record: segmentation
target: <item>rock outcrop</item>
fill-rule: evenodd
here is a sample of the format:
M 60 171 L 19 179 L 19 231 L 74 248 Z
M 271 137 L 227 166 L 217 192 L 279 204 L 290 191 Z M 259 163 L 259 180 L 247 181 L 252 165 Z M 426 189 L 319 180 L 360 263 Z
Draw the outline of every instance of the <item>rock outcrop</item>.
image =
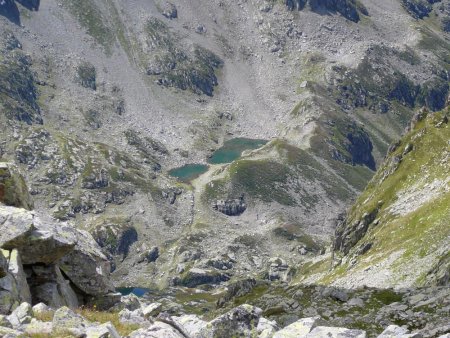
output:
M 243 194 L 240 198 L 236 199 L 221 200 L 217 200 L 213 205 L 213 209 L 218 211 L 228 216 L 238 216 L 242 214 L 247 208 L 244 198 Z
M 7 163 L 0 163 L 0 202 L 8 206 L 12 206 L 22 208 L 29 210 L 33 209 L 33 203 L 31 198 L 28 192 L 28 189 L 22 176 L 18 172 L 16 167 L 11 164 Z
M 286 4 L 289 10 L 303 10 L 308 4 L 312 11 L 320 12 L 327 11 L 337 13 L 339 13 L 347 19 L 357 23 L 360 19 L 360 14 L 368 15 L 367 9 L 355 0 L 291 0 L 286 0 Z
M 78 230 L 66 224 L 58 223 L 34 212 L 16 206 L 32 206 L 31 198 L 21 176 L 3 175 L 11 181 L 4 180 L 3 182 L 12 182 L 3 185 L 3 196 L 15 206 L 8 206 L 0 203 L 0 313 L 7 314 L 23 302 L 30 304 L 44 303 L 55 308 L 63 306 L 75 308 L 88 302 L 97 297 L 104 297 L 115 290 L 109 278 L 110 266 L 108 261 L 90 234 L 84 231 Z M 12 195 L 11 190 L 21 194 Z M 9 166 L 2 166 L 5 171 Z

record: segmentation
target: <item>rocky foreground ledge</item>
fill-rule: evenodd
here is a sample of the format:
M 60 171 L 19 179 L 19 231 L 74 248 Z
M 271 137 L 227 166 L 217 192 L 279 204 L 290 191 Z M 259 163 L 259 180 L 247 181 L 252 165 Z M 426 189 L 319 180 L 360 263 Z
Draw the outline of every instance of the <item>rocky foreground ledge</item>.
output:
M 124 336 L 133 338 L 208 338 L 246 337 L 251 338 L 321 338 L 325 337 L 334 338 L 363 338 L 368 337 L 365 331 L 359 330 L 325 326 L 325 322 L 319 317 L 303 318 L 282 329 L 278 327 L 277 323 L 262 317 L 262 309 L 246 304 L 239 306 L 220 316 L 208 322 L 204 321 L 195 315 L 171 316 L 161 311 L 161 304 L 155 303 L 149 304 L 141 303 L 135 296 L 125 296 L 119 306 L 124 308 L 119 312 L 118 324 L 130 331 Z M 117 338 L 122 337 L 112 322 L 100 323 L 90 321 L 67 307 L 62 307 L 55 310 L 42 303 L 32 306 L 27 303 L 23 303 L 8 316 L 0 316 L 0 335 L 5 338 L 26 337 L 75 337 L 98 338 Z M 420 334 L 410 334 L 405 328 L 390 324 L 377 338 L 388 338 L 425 337 Z M 440 338 L 449 338 L 450 334 L 440 335 Z M 139 327 L 136 331 L 129 329 Z

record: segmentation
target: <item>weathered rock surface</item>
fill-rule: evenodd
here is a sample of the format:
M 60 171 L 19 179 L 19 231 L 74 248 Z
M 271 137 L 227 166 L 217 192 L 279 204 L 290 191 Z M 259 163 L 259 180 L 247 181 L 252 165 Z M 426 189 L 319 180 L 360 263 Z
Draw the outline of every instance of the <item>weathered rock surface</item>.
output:
M 8 250 L 17 249 L 20 253 L 23 264 L 32 264 L 39 263 L 50 264 L 54 263 L 73 249 L 75 245 L 77 233 L 75 229 L 67 227 L 59 227 L 43 221 L 32 212 L 18 208 L 4 206 L 0 205 L 0 246 Z
M 244 199 L 244 196 L 241 196 L 241 197 L 237 199 L 221 200 L 217 200 L 213 205 L 213 209 L 218 211 L 228 216 L 238 216 L 242 214 L 247 208 L 247 206 Z
M 244 304 L 211 321 L 204 327 L 201 330 L 200 336 L 207 338 L 241 335 L 245 337 L 250 336 L 252 332 L 257 326 L 262 314 L 262 310 L 253 306 L 246 304 Z
M 320 318 L 318 316 L 313 318 L 307 318 L 301 319 L 276 332 L 272 338 L 286 338 L 305 337 L 316 327 Z
M 11 164 L 7 163 L 0 163 L 0 202 L 6 205 L 11 206 L 22 208 L 29 210 L 33 209 L 33 202 L 31 196 L 28 191 L 28 188 L 22 176 L 18 172 L 16 167 Z

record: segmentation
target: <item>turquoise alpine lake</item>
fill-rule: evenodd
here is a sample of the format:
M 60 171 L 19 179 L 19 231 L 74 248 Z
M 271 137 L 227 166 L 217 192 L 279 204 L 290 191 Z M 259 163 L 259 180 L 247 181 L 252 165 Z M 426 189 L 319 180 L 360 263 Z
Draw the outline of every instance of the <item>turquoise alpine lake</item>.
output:
M 208 166 L 207 165 L 199 164 L 187 164 L 183 166 L 176 168 L 173 169 L 168 172 L 170 176 L 178 178 L 180 181 L 184 182 L 188 182 L 196 178 L 207 171 L 208 170 Z
M 215 151 L 212 155 L 208 160 L 208 163 L 217 164 L 230 163 L 239 158 L 245 150 L 254 150 L 259 148 L 265 145 L 269 141 L 258 139 L 239 138 L 235 138 L 225 142 L 223 146 Z

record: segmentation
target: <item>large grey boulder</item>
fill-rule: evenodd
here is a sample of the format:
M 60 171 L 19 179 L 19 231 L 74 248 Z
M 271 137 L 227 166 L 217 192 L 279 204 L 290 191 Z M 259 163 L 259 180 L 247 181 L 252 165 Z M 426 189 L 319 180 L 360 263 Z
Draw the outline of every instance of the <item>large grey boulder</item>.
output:
M 21 325 L 30 323 L 32 319 L 32 308 L 30 304 L 25 302 L 19 305 L 7 318 L 8 320 L 12 325 L 14 329 L 20 328 Z
M 101 251 L 97 244 L 89 233 L 85 231 L 77 230 L 77 242 L 75 248 L 69 253 L 59 260 L 59 265 L 61 269 L 67 276 L 80 290 L 88 295 L 104 295 L 116 290 L 115 289 L 109 277 L 110 271 L 110 263 L 105 255 Z
M 258 338 L 271 338 L 279 329 L 278 325 L 275 321 L 271 321 L 265 318 L 260 318 L 256 329 L 258 334 Z
M 297 321 L 291 324 L 279 331 L 274 334 L 273 338 L 289 338 L 304 337 L 308 334 L 318 325 L 319 317 L 313 317 L 309 318 L 304 318 Z
M 23 264 L 34 264 L 38 263 L 51 264 L 55 262 L 73 249 L 76 242 L 77 234 L 76 230 L 68 227 L 63 228 L 42 220 L 33 213 L 24 209 L 0 205 L 0 247 L 8 250 L 17 249 L 20 253 Z
M 53 326 L 52 322 L 44 322 L 33 318 L 30 323 L 26 325 L 24 330 L 26 335 L 28 336 L 32 336 L 45 335 L 51 336 L 51 335 L 53 331 Z
M 183 334 L 171 325 L 163 322 L 158 321 L 153 324 L 145 329 L 140 329 L 131 333 L 129 336 L 131 338 L 163 338 L 161 337 L 168 338 L 187 338 Z
M 202 320 L 198 316 L 194 315 L 184 315 L 182 316 L 176 317 L 172 317 L 172 319 L 178 326 L 183 328 L 185 333 L 189 335 L 191 337 L 197 337 L 199 336 L 201 331 L 207 324 L 207 322 Z
M 146 323 L 146 319 L 141 308 L 132 311 L 125 308 L 121 311 L 119 313 L 119 322 L 125 324 L 140 324 L 142 325 Z M 148 324 L 150 323 L 149 321 Z
M 332 327 L 318 326 L 312 330 L 309 334 L 305 335 L 305 337 L 310 338 L 321 338 L 325 337 L 330 338 L 367 338 L 366 332 L 359 330 L 345 329 L 347 328 Z
M 20 255 L 17 249 L 9 251 L 1 250 L 2 254 L 5 256 L 9 263 L 8 268 L 9 273 L 13 276 L 17 286 L 19 301 L 24 302 L 31 303 L 32 299 L 29 287 L 27 281 L 27 277 L 24 271 Z
M 409 333 L 408 329 L 395 325 L 390 325 L 377 337 L 380 338 L 401 338 L 414 337 L 415 335 Z M 420 336 L 415 336 L 418 337 Z
M 88 327 L 86 331 L 86 338 L 121 338 L 121 337 L 114 326 L 113 326 L 111 322 L 109 322 L 99 325 L 93 325 Z
M 200 330 L 200 336 L 205 338 L 226 337 L 231 337 L 235 336 L 244 337 L 251 337 L 253 332 L 255 332 L 262 313 L 261 309 L 248 304 L 244 304 L 235 308 L 211 321 L 204 327 Z
M 90 324 L 87 320 L 80 315 L 77 314 L 67 307 L 62 307 L 55 312 L 52 323 L 53 327 L 53 335 L 59 335 L 69 333 L 76 336 L 83 336 Z

